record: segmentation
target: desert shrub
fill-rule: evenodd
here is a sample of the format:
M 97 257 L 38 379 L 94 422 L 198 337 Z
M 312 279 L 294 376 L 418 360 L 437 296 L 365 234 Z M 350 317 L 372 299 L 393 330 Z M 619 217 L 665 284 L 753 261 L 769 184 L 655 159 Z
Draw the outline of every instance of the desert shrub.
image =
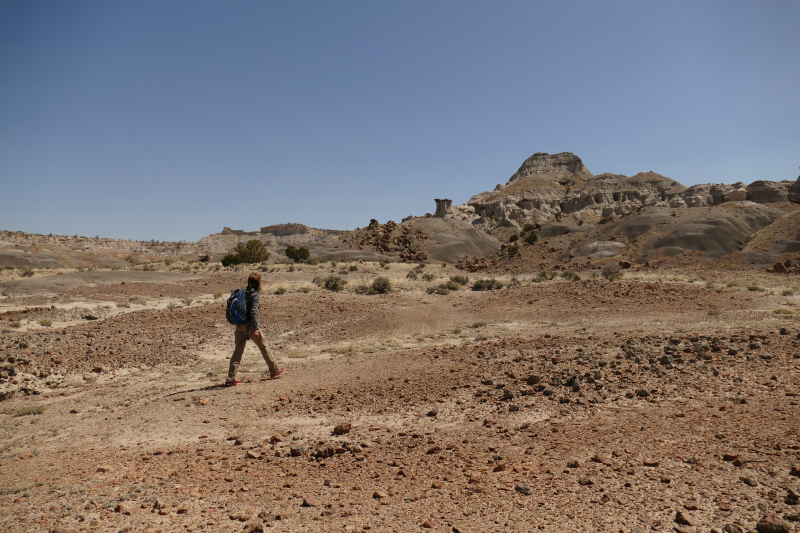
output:
M 613 215 L 609 215 L 609 216 L 601 218 L 598 223 L 602 225 L 613 221 L 614 220 L 614 216 Z
M 287 272 L 295 272 L 296 270 L 295 266 L 294 265 L 290 265 L 287 270 L 289 271 Z M 343 270 L 342 272 L 344 272 Z
M 538 282 L 550 280 L 554 279 L 556 275 L 556 272 L 544 270 L 545 271 L 540 271 L 537 276 L 533 281 Z
M 25 277 L 31 277 L 34 275 L 34 271 L 30 268 L 25 268 L 21 271 L 20 276 Z
M 213 294 L 214 299 L 219 299 L 222 295 L 222 293 L 218 291 Z
M 509 237 L 509 242 L 511 242 L 512 243 L 517 241 L 519 237 L 517 234 L 514 234 Z
M 278 295 L 282 295 L 286 293 L 287 292 L 285 288 L 283 287 L 278 287 L 274 292 L 274 294 Z
M 603 278 L 610 281 L 622 279 L 623 274 L 619 266 L 614 264 L 604 266 L 601 272 Z
M 40 321 L 39 322 L 39 323 L 41 326 L 48 327 L 52 325 L 52 323 L 50 320 L 44 319 Z
M 450 276 L 450 281 L 456 283 L 460 285 L 467 285 L 469 282 L 469 278 L 466 276 L 460 275 Z
M 227 254 L 221 259 L 222 266 L 226 267 L 241 264 L 242 262 L 238 255 L 234 254 Z
M 492 278 L 490 279 L 480 279 L 475 281 L 472 286 L 472 291 L 480 291 L 498 289 L 502 288 L 503 284 Z
M 25 406 L 20 408 L 15 412 L 14 416 L 20 417 L 23 416 L 37 415 L 41 414 L 46 410 L 47 406 L 45 405 L 38 405 L 34 406 Z
M 21 322 L 19 321 L 13 321 L 9 323 L 9 326 L 12 328 L 18 328 L 21 326 Z
M 388 268 L 388 265 L 392 262 L 388 259 L 384 258 L 385 259 L 381 259 L 379 263 L 381 267 L 386 268 Z
M 300 286 L 302 287 L 298 288 L 298 291 L 305 294 L 306 293 L 310 292 L 311 289 L 309 287 L 305 286 Z
M 337 276 L 331 275 L 324 279 L 323 284 L 324 288 L 331 291 L 335 292 L 339 292 L 344 288 L 347 283 L 347 281 Z
M 527 244 L 532 244 L 538 241 L 538 234 L 536 233 L 530 233 L 524 238 L 524 242 Z
M 416 270 L 412 270 L 408 272 L 407 271 L 406 278 L 407 278 L 414 281 L 418 280 L 418 274 Z
M 529 233 L 535 230 L 536 228 L 537 227 L 533 224 L 528 223 L 528 224 L 525 225 L 522 230 L 523 233 Z
M 756 285 L 752 285 L 747 287 L 747 289 L 750 291 L 754 291 L 763 292 L 766 290 Z
M 454 281 L 450 280 L 443 284 L 451 291 L 456 291 L 460 290 L 461 286 L 460 284 Z
M 116 303 L 116 307 L 121 308 L 130 308 L 130 304 L 127 302 Z
M 724 313 L 720 310 L 716 309 L 712 309 L 708 311 L 708 315 L 712 316 L 716 316 L 721 315 Z
M 165 259 L 164 262 L 166 266 L 169 266 L 173 264 L 173 261 L 170 259 Z
M 516 254 L 519 250 L 520 249 L 520 245 L 516 243 L 511 245 L 507 247 L 507 253 L 512 256 Z
M 376 277 L 373 281 L 371 287 L 377 294 L 386 294 L 392 291 L 392 286 L 391 282 L 388 278 L 384 277 Z
M 303 262 L 309 260 L 310 256 L 310 251 L 306 248 L 303 247 L 297 248 L 296 247 L 289 245 L 285 251 L 285 255 L 290 259 L 296 262 Z
M 429 287 L 427 290 L 427 293 L 430 294 L 449 295 L 450 291 L 446 284 L 439 284 L 441 285 Z
M 478 321 L 480 322 L 475 322 L 469 325 L 469 327 L 475 329 L 486 326 L 488 324 L 487 323 L 483 321 Z
M 358 271 L 358 265 L 352 264 L 354 265 L 349 265 L 348 270 L 348 272 L 353 272 Z
M 778 309 L 774 309 L 773 312 L 775 314 L 792 314 L 794 313 L 790 310 L 779 308 Z
M 259 240 L 253 239 L 243 245 L 241 244 L 236 246 L 235 251 L 243 263 L 259 263 L 268 260 L 271 255 L 265 243 Z
M 581 280 L 581 279 L 580 275 L 575 272 L 569 270 L 562 272 L 561 277 L 564 279 L 572 281 L 577 281 Z
M 785 289 L 787 290 L 783 290 L 781 294 L 783 296 L 790 296 L 794 295 L 794 290 L 790 289 Z
M 436 279 L 436 275 L 432 273 L 426 273 L 422 275 L 422 279 L 427 282 L 428 282 L 432 281 Z

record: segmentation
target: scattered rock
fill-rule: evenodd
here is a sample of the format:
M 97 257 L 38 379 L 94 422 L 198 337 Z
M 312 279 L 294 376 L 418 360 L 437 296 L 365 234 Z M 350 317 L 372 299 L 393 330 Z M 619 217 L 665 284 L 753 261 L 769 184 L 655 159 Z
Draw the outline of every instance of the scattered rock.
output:
M 337 435 L 343 435 L 349 433 L 352 429 L 352 425 L 349 423 L 342 423 L 334 427 L 334 434 Z
M 695 527 L 697 524 L 697 520 L 692 514 L 688 512 L 678 511 L 674 521 L 678 524 Z
M 789 533 L 790 529 L 788 523 L 781 519 L 775 514 L 771 513 L 762 517 L 756 526 L 756 531 L 759 533 Z

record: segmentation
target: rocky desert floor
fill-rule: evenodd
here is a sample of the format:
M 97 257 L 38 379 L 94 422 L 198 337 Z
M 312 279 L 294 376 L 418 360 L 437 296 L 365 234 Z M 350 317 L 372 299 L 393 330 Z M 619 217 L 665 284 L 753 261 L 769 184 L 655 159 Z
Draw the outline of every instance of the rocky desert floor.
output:
M 244 284 L 248 270 L 125 271 L 48 272 L 0 282 L 0 530 L 19 532 L 82 531 L 489 532 L 502 531 L 715 532 L 800 530 L 800 322 L 800 279 L 758 272 L 669 269 L 626 271 L 623 280 L 554 278 L 536 283 L 537 272 L 501 277 L 502 289 L 429 294 L 425 289 L 463 272 L 437 264 L 424 267 L 431 281 L 410 281 L 405 275 L 414 265 L 357 263 L 351 265 L 261 266 L 264 284 L 260 317 L 273 352 L 287 373 L 272 381 L 253 343 L 248 343 L 237 387 L 223 387 L 234 336 L 223 315 L 227 294 Z M 352 288 L 379 275 L 393 279 L 395 291 L 385 295 L 357 294 Z M 341 293 L 323 290 L 312 279 L 333 274 L 350 281 Z

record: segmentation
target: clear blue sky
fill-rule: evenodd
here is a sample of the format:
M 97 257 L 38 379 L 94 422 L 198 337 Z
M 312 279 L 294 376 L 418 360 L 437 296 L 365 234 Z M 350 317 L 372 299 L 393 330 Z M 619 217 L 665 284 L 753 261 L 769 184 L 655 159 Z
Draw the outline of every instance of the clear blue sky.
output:
M 611 172 L 629 174 L 652 170 L 686 184 L 795 179 L 800 165 L 800 7 L 799 1 L 443 1 L 162 1 L 0 0 L 0 229 L 137 239 L 196 240 L 225 226 L 248 230 L 275 223 L 298 222 L 321 228 L 347 229 L 433 211 L 435 197 L 448 197 L 458 203 L 509 178 L 525 158 L 536 152 L 575 152 L 593 173 Z

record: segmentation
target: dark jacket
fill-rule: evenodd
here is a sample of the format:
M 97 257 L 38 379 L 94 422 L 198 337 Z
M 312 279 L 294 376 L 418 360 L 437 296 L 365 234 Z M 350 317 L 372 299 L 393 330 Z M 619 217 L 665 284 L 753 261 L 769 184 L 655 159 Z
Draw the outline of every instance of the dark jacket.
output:
M 258 315 L 260 300 L 260 293 L 256 290 L 252 288 L 246 288 L 246 297 L 247 319 L 246 323 L 248 327 L 248 336 L 252 330 L 253 332 L 259 328 L 258 319 Z

